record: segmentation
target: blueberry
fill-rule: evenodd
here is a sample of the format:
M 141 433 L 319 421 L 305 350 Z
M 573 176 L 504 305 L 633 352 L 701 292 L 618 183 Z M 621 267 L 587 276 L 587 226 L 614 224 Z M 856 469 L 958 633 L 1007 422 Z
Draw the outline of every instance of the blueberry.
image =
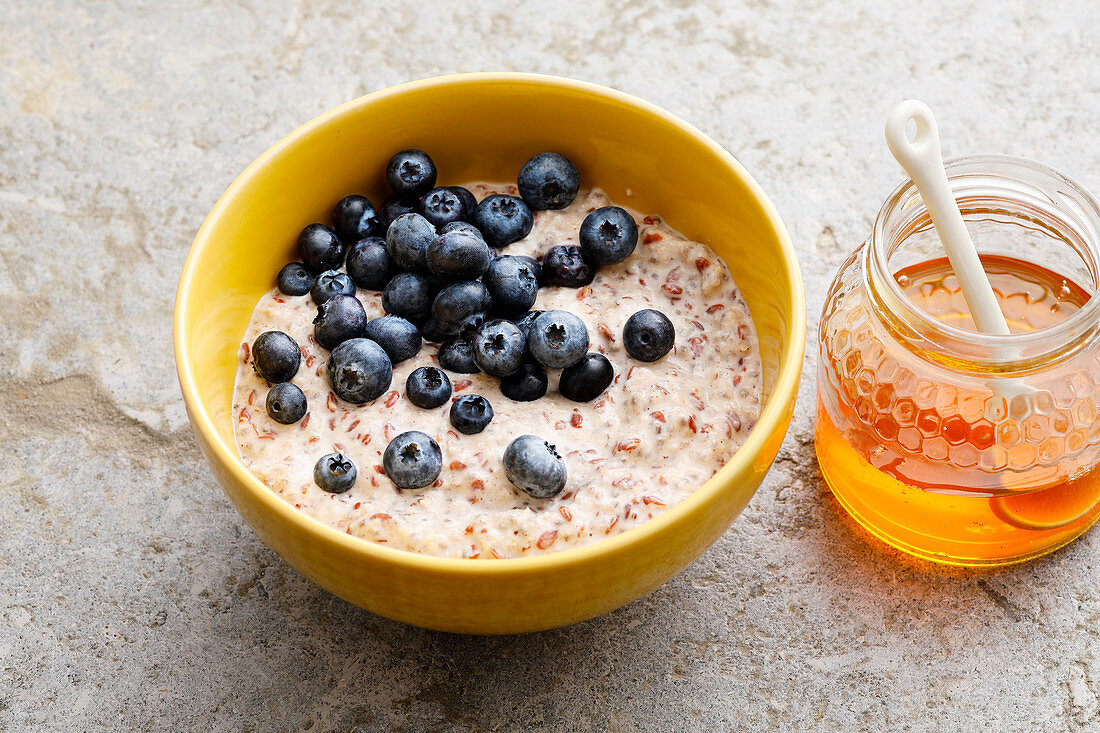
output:
M 596 273 L 596 266 L 585 259 L 582 251 L 578 246 L 555 246 L 548 251 L 543 260 L 542 266 L 545 279 L 551 285 L 576 288 L 592 283 Z
M 379 291 L 398 273 L 398 269 L 386 249 L 385 240 L 379 237 L 369 237 L 360 240 L 353 245 L 346 257 L 346 270 L 357 287 L 370 290 Z
M 530 271 L 540 286 L 544 284 L 542 266 L 534 257 L 523 255 L 511 255 L 528 265 Z
M 446 374 L 438 368 L 430 366 L 424 366 L 418 368 L 409 374 L 406 381 L 406 397 L 416 406 L 425 409 L 435 408 L 445 403 L 450 399 L 452 392 L 452 385 Z
M 319 459 L 315 465 L 314 472 L 314 480 L 318 487 L 327 492 L 336 494 L 346 492 L 354 485 L 357 474 L 356 467 L 347 457 L 340 453 L 330 453 Z
M 438 276 L 449 279 L 474 279 L 480 277 L 489 268 L 492 257 L 492 250 L 479 234 L 475 235 L 465 231 L 452 231 L 440 235 L 429 245 L 426 255 L 426 261 L 429 271 Z
M 448 187 L 438 187 L 431 190 L 421 199 L 418 210 L 420 214 L 437 227 L 441 227 L 453 222 L 465 220 L 468 215 L 461 197 Z
M 508 480 L 516 487 L 534 498 L 549 499 L 559 494 L 564 488 L 567 481 L 567 472 L 564 460 L 552 445 L 542 438 L 532 435 L 523 435 L 514 439 L 507 447 L 503 456 L 503 466 Z
M 327 370 L 330 383 L 337 396 L 350 403 L 361 404 L 372 401 L 380 396 L 389 388 L 392 381 L 392 365 L 386 353 L 376 342 L 366 338 L 353 338 L 338 345 L 332 352 L 328 361 Z
M 444 287 L 435 298 L 432 307 L 432 318 L 442 333 L 453 336 L 459 333 L 467 319 L 478 314 L 484 314 L 490 306 L 490 296 L 484 285 L 477 280 L 463 280 Z
M 353 296 L 341 294 L 333 297 L 318 307 L 317 315 L 314 320 L 314 339 L 324 348 L 330 351 L 344 341 L 363 336 L 367 321 L 366 313 L 361 302 Z
M 402 269 L 423 271 L 426 267 L 426 254 L 429 247 L 437 236 L 436 227 L 417 212 L 400 216 L 389 225 L 386 234 L 386 247 L 393 261 Z
M 479 229 L 472 224 L 466 221 L 456 221 L 445 225 L 440 230 L 440 234 L 446 234 L 452 232 L 464 232 L 478 237 L 483 238 Z
M 601 354 L 595 353 L 587 353 L 578 363 L 563 370 L 559 382 L 559 392 L 568 399 L 579 402 L 587 402 L 598 396 L 611 385 L 614 377 L 614 370 L 609 360 Z
M 251 348 L 254 370 L 268 382 L 277 383 L 290 381 L 298 371 L 301 359 L 301 352 L 296 342 L 286 333 L 279 331 L 269 331 L 260 334 L 253 343 Z
M 392 194 L 384 200 L 380 215 L 380 236 L 384 234 L 390 224 L 402 215 L 416 212 L 418 207 L 418 201 L 416 197 L 407 198 L 399 196 L 396 194 Z
M 309 292 L 314 282 L 315 276 L 302 262 L 293 262 L 284 266 L 277 275 L 277 286 L 280 292 L 289 296 L 301 296 Z
M 597 209 L 586 216 L 579 230 L 579 241 L 582 252 L 589 261 L 604 265 L 616 264 L 625 260 L 634 250 L 638 241 L 638 228 L 632 216 L 622 208 L 615 206 L 608 206 Z
M 447 340 L 439 347 L 437 355 L 438 362 L 441 367 L 452 372 L 467 374 L 477 373 L 480 371 L 474 359 L 471 338 L 460 337 Z
M 507 255 L 502 255 L 493 260 L 483 278 L 484 283 L 491 297 L 494 311 L 505 317 L 514 317 L 527 311 L 534 305 L 538 291 L 537 279 L 525 258 Z
M 651 309 L 643 309 L 630 316 L 623 327 L 623 344 L 630 356 L 640 361 L 651 362 L 661 359 L 673 348 L 675 337 L 675 331 L 672 322 L 661 312 Z
M 399 152 L 392 156 L 387 166 L 386 173 L 386 179 L 395 194 L 405 197 L 419 197 L 431 190 L 435 184 L 437 173 L 433 160 L 424 152 L 414 149 L 408 149 Z
M 494 412 L 488 400 L 479 395 L 463 395 L 455 400 L 452 404 L 449 413 L 449 419 L 452 426 L 460 432 L 468 435 L 482 432 L 488 425 L 494 417 Z
M 548 380 L 545 370 L 536 364 L 524 363 L 517 372 L 501 379 L 500 384 L 501 393 L 506 397 L 514 401 L 527 402 L 536 400 L 544 396 L 547 392 Z
M 522 365 L 526 351 L 526 338 L 522 330 L 512 322 L 500 319 L 484 323 L 477 331 L 472 341 L 474 360 L 480 370 L 492 376 L 503 377 L 518 371 Z
M 518 174 L 518 186 L 520 195 L 532 210 L 563 209 L 573 201 L 579 191 L 580 183 L 579 173 L 571 161 L 557 153 L 544 152 L 536 155 L 527 161 Z
M 299 254 L 303 262 L 312 272 L 317 273 L 338 268 L 343 261 L 345 251 L 343 244 L 335 232 L 330 228 L 321 224 L 310 224 L 303 229 L 298 238 L 298 246 Z
M 307 410 L 307 401 L 305 395 L 299 387 L 289 382 L 282 382 L 274 386 L 268 393 L 265 404 L 267 413 L 272 419 L 281 424 L 293 424 L 302 418 Z
M 468 221 L 472 218 L 477 207 L 477 200 L 473 193 L 467 189 L 461 186 L 452 186 L 448 188 L 457 195 L 462 201 L 465 213 L 464 220 Z
M 501 194 L 493 194 L 482 200 L 475 211 L 473 222 L 482 233 L 487 243 L 494 247 L 502 247 L 524 238 L 530 232 L 533 225 L 533 215 L 527 205 L 518 197 Z
M 442 332 L 439 326 L 434 319 L 430 317 L 419 325 L 419 330 L 424 341 L 435 343 L 442 343 L 448 339 L 448 335 Z
M 365 336 L 379 344 L 387 354 L 393 364 L 399 363 L 415 356 L 420 350 L 422 343 L 421 335 L 417 327 L 409 321 L 398 316 L 386 315 L 367 322 L 364 332 Z
M 407 490 L 423 488 L 434 483 L 441 473 L 442 465 L 442 456 L 440 448 L 434 439 L 424 433 L 417 431 L 409 431 L 396 436 L 387 446 L 383 455 L 383 468 L 386 474 L 398 488 Z
M 348 244 L 356 242 L 367 237 L 376 236 L 384 231 L 380 215 L 370 200 L 363 196 L 357 195 L 352 195 L 346 197 L 336 204 L 332 216 L 333 228 L 342 241 Z
M 415 273 L 401 273 L 392 278 L 382 291 L 382 306 L 386 313 L 403 317 L 411 321 L 420 322 L 430 314 L 432 302 L 438 289 L 435 281 L 426 275 Z
M 328 270 L 318 275 L 310 291 L 310 295 L 316 305 L 321 305 L 335 295 L 354 295 L 356 290 L 354 283 L 348 274 L 334 270 Z
M 513 321 L 524 333 L 529 341 L 531 336 L 530 329 L 534 322 L 544 311 L 540 310 L 531 310 L 521 316 Z
M 529 331 L 527 345 L 532 357 L 545 367 L 557 369 L 572 366 L 583 358 L 589 346 L 589 335 L 583 321 L 572 313 L 561 310 L 551 310 L 543 313 L 535 319 Z
M 479 312 L 460 320 L 459 329 L 457 336 L 469 340 L 472 344 L 472 339 L 479 329 L 483 326 L 487 319 L 486 314 Z

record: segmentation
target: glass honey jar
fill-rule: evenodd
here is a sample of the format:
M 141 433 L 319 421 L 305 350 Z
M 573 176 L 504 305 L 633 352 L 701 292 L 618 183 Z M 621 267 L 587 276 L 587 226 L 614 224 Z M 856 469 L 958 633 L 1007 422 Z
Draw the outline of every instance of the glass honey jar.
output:
M 949 161 L 946 168 L 951 188 L 1012 332 L 1006 336 L 978 333 L 925 206 L 911 180 L 900 185 L 880 208 L 871 235 L 841 266 L 829 290 L 820 320 L 816 449 L 822 475 L 841 506 L 868 531 L 900 550 L 932 561 L 969 566 L 1003 565 L 1036 557 L 1064 545 L 1089 528 L 1100 515 L 1100 302 L 1100 203 L 1074 180 L 1038 162 L 1003 156 L 970 156 Z

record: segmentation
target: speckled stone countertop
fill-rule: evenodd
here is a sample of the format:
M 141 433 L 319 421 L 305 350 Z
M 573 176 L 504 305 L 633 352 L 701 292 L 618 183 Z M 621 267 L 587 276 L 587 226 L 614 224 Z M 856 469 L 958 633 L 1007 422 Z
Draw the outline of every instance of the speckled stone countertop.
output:
M 275 2 L 212 8 L 200 3 L 131 5 L 114 0 L 102 3 L 5 3 L 0 24 L 0 619 L 0 730 L 739 730 L 1100 730 L 1100 532 L 1032 565 L 987 574 L 942 570 L 888 553 L 851 525 L 821 485 L 812 452 L 813 347 L 808 352 L 797 415 L 772 473 L 732 529 L 685 573 L 639 602 L 586 624 L 521 638 L 471 638 L 428 632 L 375 617 L 327 594 L 293 572 L 242 523 L 205 466 L 186 422 L 171 361 L 170 318 L 176 280 L 191 239 L 216 198 L 246 164 L 295 126 L 350 98 L 402 81 L 455 71 L 525 70 L 579 77 L 637 94 L 690 120 L 734 153 L 769 193 L 790 229 L 805 275 L 812 330 L 831 271 L 868 231 L 880 202 L 901 177 L 881 139 L 889 106 L 906 96 L 926 99 L 939 117 L 946 155 L 992 151 L 1042 159 L 1100 192 L 1100 6 L 1093 2 L 910 3 L 902 10 L 882 2 L 725 2 L 397 3 Z

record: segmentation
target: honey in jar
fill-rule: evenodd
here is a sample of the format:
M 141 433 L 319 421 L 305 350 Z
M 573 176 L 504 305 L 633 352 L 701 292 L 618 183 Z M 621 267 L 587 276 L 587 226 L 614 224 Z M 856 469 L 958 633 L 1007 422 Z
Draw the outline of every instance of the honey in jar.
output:
M 969 156 L 947 165 L 950 184 L 1012 334 L 1005 337 L 979 333 L 919 195 L 910 181 L 900 186 L 882 207 L 870 238 L 842 265 L 827 297 L 820 325 L 816 448 L 821 472 L 840 505 L 868 531 L 902 551 L 934 561 L 964 565 L 997 565 L 1027 560 L 1058 548 L 1084 532 L 1100 515 L 1100 299 L 1094 298 L 1100 279 L 1100 207 L 1089 193 L 1064 175 L 1032 161 L 996 156 Z

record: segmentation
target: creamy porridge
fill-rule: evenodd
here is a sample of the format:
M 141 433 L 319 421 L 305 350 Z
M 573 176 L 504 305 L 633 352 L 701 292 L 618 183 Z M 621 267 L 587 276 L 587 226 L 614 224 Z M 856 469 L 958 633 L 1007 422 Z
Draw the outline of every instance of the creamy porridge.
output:
M 390 390 L 364 406 L 345 403 L 331 391 L 325 368 L 330 353 L 315 343 L 313 322 L 317 309 L 309 294 L 289 297 L 275 290 L 260 298 L 240 346 L 233 410 L 235 434 L 243 463 L 270 488 L 306 514 L 347 533 L 397 549 L 445 557 L 512 559 L 582 546 L 635 527 L 687 497 L 715 473 L 742 443 L 759 415 L 762 369 L 753 322 L 727 268 L 707 246 L 686 240 L 655 217 L 634 215 L 640 232 L 636 251 L 621 264 L 602 267 L 588 287 L 540 287 L 534 309 L 564 309 L 580 317 L 588 328 L 591 350 L 605 355 L 616 371 L 612 385 L 591 403 L 572 402 L 556 392 L 560 371 L 548 370 L 549 388 L 544 398 L 516 403 L 501 395 L 498 378 L 449 372 L 454 397 L 476 393 L 488 399 L 496 415 L 483 432 L 468 436 L 453 429 L 447 418 L 448 404 L 429 410 L 412 405 L 405 394 L 406 376 L 419 366 L 438 365 L 435 345 L 426 342 L 417 356 L 395 365 Z M 259 333 L 285 331 L 300 345 L 303 361 L 293 381 L 308 398 L 308 414 L 293 425 L 282 425 L 269 417 L 263 404 L 271 385 L 253 371 L 249 349 Z M 569 471 L 565 491 L 550 499 L 536 499 L 516 489 L 505 476 L 500 457 L 511 440 L 522 434 L 535 434 L 555 445 Z M 392 437 L 414 429 L 433 437 L 442 451 L 442 472 L 433 485 L 417 490 L 399 490 L 382 471 L 382 455 Z M 580 224 L 588 213 L 611 202 L 599 189 L 582 190 L 567 209 L 536 211 L 531 234 L 500 252 L 541 257 L 551 246 L 576 243 Z M 632 314 L 647 307 L 663 312 L 675 326 L 675 346 L 665 357 L 650 363 L 633 360 L 622 346 L 623 325 Z M 314 482 L 314 465 L 322 455 L 341 452 L 357 466 L 357 480 L 346 493 L 327 493 Z M 382 315 L 381 293 L 359 289 L 356 294 L 370 319 Z M 466 184 L 479 200 L 492 193 L 516 193 L 516 185 Z

